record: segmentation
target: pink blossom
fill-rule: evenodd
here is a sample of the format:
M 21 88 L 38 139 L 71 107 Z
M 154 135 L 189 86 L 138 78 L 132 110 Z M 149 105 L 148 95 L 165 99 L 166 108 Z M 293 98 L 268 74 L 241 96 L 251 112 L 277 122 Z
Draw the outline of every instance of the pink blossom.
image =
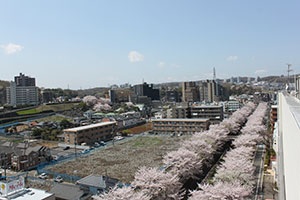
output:
M 181 182 L 183 182 L 189 179 L 190 178 L 196 178 L 195 175 L 200 173 L 202 168 L 202 163 L 201 161 L 195 152 L 188 150 L 184 148 L 179 148 L 178 150 L 170 152 L 165 155 L 163 159 L 163 163 L 167 166 L 168 166 L 167 171 L 169 171 L 173 174 L 174 174 L 178 176 Z
M 150 200 L 150 197 L 140 192 L 137 192 L 132 189 L 134 188 L 128 187 L 125 187 L 121 188 L 115 188 L 111 190 L 107 193 L 102 194 L 98 196 L 93 196 L 93 199 L 96 200 Z
M 139 191 L 146 195 L 151 197 L 152 200 L 177 200 L 181 199 L 180 190 L 182 186 L 183 185 L 179 182 L 179 178 L 175 175 L 171 175 L 173 174 L 166 172 L 154 168 L 150 168 L 142 167 L 143 168 L 139 169 L 135 175 L 135 178 L 132 184 L 135 188 L 136 191 Z
M 83 98 L 83 102 L 87 104 L 88 106 L 92 106 L 96 104 L 98 101 L 98 99 L 94 96 L 92 96 L 88 95 L 90 96 L 86 96 Z
M 250 196 L 252 191 L 252 187 L 245 185 L 240 184 L 242 183 L 236 182 L 229 182 L 231 183 L 219 181 L 212 185 L 201 185 L 198 187 L 202 190 L 195 191 L 191 193 L 191 198 L 190 196 L 189 200 L 233 200 L 250 199 L 249 196 Z

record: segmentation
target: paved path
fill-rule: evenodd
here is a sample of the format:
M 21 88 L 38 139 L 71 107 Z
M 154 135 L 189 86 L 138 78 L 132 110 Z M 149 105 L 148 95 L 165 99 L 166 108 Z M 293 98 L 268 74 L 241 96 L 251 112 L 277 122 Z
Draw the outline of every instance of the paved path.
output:
M 273 181 L 274 177 L 273 174 L 270 173 L 269 170 L 265 172 L 264 177 L 263 187 L 264 199 L 273 199 L 278 200 L 278 196 L 276 191 L 274 191 L 274 185 Z
M 253 199 L 258 200 L 263 199 L 262 182 L 263 184 L 263 172 L 264 162 L 265 146 L 263 145 L 258 145 L 257 147 L 255 156 L 254 161 L 254 165 L 255 169 L 254 174 L 256 183 L 255 188 L 255 198 Z

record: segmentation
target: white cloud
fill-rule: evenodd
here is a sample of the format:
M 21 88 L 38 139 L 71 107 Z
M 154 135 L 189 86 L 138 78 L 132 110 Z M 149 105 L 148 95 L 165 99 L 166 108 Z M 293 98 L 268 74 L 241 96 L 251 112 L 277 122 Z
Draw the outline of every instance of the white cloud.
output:
M 158 64 L 159 67 L 165 67 L 166 63 L 162 61 L 161 60 Z
M 239 58 L 237 57 L 239 56 L 233 55 L 229 56 L 225 59 L 228 61 L 235 61 Z
M 257 75 L 265 74 L 267 71 L 264 69 L 259 69 L 261 70 L 256 70 L 255 73 Z
M 16 53 L 20 51 L 24 48 L 23 46 L 11 43 L 10 43 L 6 45 L 0 45 L 0 46 L 4 51 L 6 54 L 12 54 Z
M 136 51 L 130 51 L 128 55 L 129 61 L 132 62 L 140 62 L 144 60 L 144 56 L 140 53 Z

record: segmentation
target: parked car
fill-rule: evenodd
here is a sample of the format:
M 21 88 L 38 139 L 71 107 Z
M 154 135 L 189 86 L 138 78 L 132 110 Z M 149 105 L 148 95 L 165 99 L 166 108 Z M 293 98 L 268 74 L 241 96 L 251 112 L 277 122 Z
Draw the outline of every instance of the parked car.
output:
M 107 144 L 103 141 L 100 141 L 100 146 L 105 146 Z
M 61 176 L 57 176 L 54 180 L 55 182 L 59 182 L 59 183 L 63 182 L 63 178 Z
M 116 136 L 115 135 L 114 140 L 121 140 L 125 138 L 121 136 L 120 136 Z
M 63 148 L 63 150 L 67 150 L 70 149 L 70 146 L 67 146 Z
M 48 177 L 49 176 L 45 173 L 43 173 L 38 176 L 40 179 L 47 179 Z
M 82 154 L 87 153 L 91 150 L 88 149 L 85 149 L 81 151 Z

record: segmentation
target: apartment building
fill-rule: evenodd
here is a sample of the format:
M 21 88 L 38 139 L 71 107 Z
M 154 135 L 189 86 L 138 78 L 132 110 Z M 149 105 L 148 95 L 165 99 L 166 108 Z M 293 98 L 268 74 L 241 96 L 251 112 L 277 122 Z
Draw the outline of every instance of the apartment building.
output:
M 229 100 L 231 101 L 227 101 L 224 105 L 225 107 L 225 111 L 228 112 L 234 112 L 241 108 L 242 106 L 242 105 L 239 101 L 235 100 Z
M 20 76 L 15 76 L 15 81 L 10 82 L 10 86 L 6 88 L 6 92 L 7 104 L 12 105 L 10 106 L 27 105 L 38 105 L 39 103 L 39 95 L 38 87 L 35 86 L 35 78 L 28 77 L 21 73 Z
M 176 106 L 178 107 L 174 107 L 167 110 L 167 118 L 188 118 L 189 114 L 189 107 L 187 106 Z
M 193 81 L 189 82 L 183 82 L 182 85 L 182 102 L 198 102 L 200 100 L 198 85 L 197 87 L 196 82 L 192 82 Z
M 160 98 L 159 89 L 154 89 L 154 85 L 152 84 L 147 84 L 145 81 L 143 84 L 135 85 L 133 87 L 134 93 L 138 96 L 145 96 L 151 98 L 151 100 L 160 100 Z
M 116 125 L 116 122 L 100 122 L 102 123 L 93 124 L 74 128 L 66 129 L 63 130 L 64 136 L 64 142 L 67 144 L 74 145 L 79 144 L 79 145 L 84 143 L 89 145 L 90 144 L 94 144 L 95 142 L 103 140 L 104 141 L 111 139 L 113 135 L 112 134 L 114 129 Z
M 152 120 L 153 128 L 153 133 L 158 134 L 174 134 L 172 133 L 181 134 L 192 134 L 196 132 L 201 132 L 205 130 L 208 130 L 210 124 L 209 119 L 170 119 L 164 118 L 166 119 L 158 119 Z
M 190 108 L 190 118 L 200 118 L 209 119 L 212 124 L 215 124 L 220 122 L 224 119 L 224 115 L 223 106 L 221 105 L 192 105 Z
M 17 86 L 36 86 L 35 78 L 29 77 L 30 76 L 25 76 L 25 74 L 20 73 L 19 76 L 15 76 L 14 78 L 14 82 L 15 82 Z

